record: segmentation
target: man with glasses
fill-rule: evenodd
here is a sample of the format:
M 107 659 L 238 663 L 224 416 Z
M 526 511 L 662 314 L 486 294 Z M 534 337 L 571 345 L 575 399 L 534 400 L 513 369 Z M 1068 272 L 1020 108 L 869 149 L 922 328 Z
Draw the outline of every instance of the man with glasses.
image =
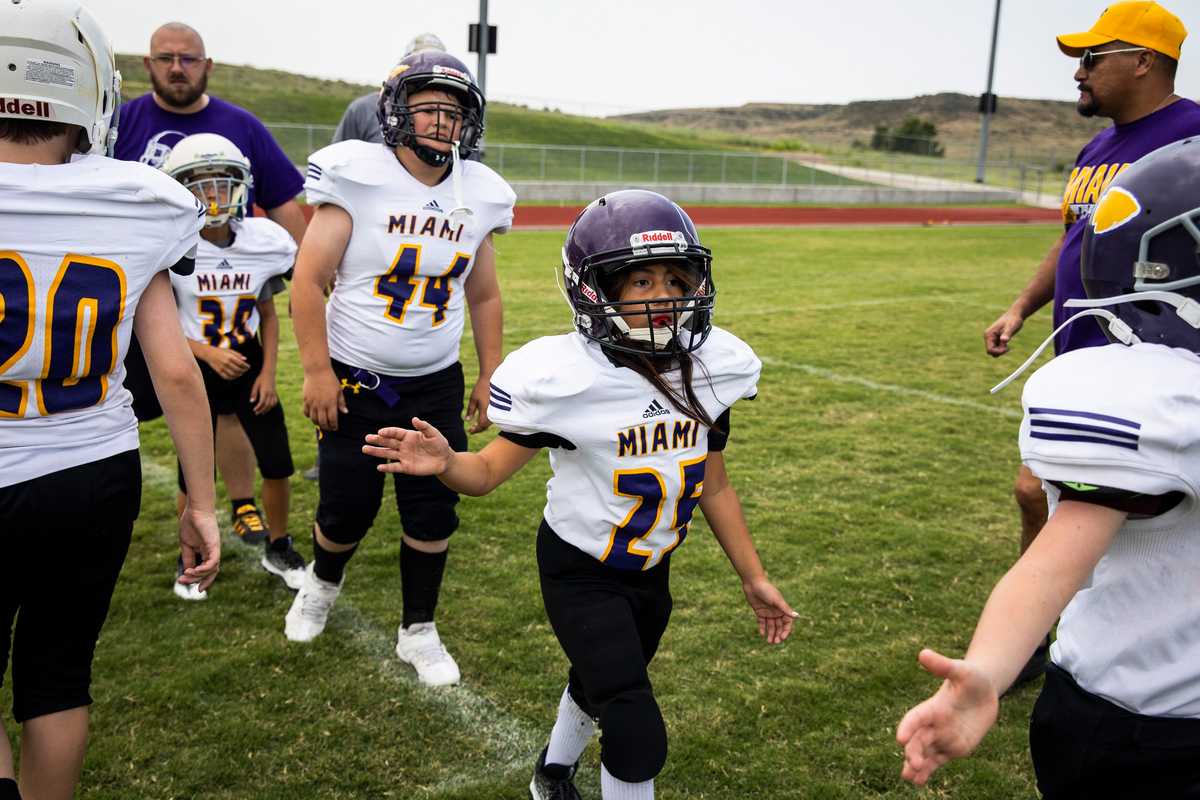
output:
M 252 177 L 247 208 L 256 204 L 299 243 L 305 232 L 305 219 L 296 198 L 303 188 L 302 176 L 265 127 L 251 112 L 207 93 L 207 84 L 214 65 L 198 32 L 183 23 L 173 22 L 160 26 L 151 36 L 149 54 L 143 59 L 154 91 L 120 107 L 120 134 L 114 154 L 117 159 L 141 162 L 157 168 L 165 163 L 174 146 L 190 134 L 216 133 L 231 141 L 250 160 Z M 283 518 L 287 507 L 286 495 L 264 487 L 263 503 L 267 511 L 266 523 L 254 499 L 255 459 L 246 434 L 232 415 L 220 415 L 217 431 L 216 459 L 230 499 L 234 532 L 246 543 L 257 544 L 268 539 L 271 517 Z M 143 422 L 162 415 L 140 351 L 135 338 L 125 363 L 135 414 Z M 264 297 L 284 290 L 283 281 L 275 278 Z
M 1076 109 L 1081 116 L 1111 118 L 1114 124 L 1098 134 L 1080 151 L 1064 192 L 1062 207 L 1065 230 L 1011 306 L 984 333 L 986 351 L 994 357 L 1008 353 L 1010 341 L 1027 318 L 1053 299 L 1053 323 L 1056 330 L 1070 316 L 1062 306 L 1068 299 L 1085 297 L 1080 272 L 1080 247 L 1086 223 L 1099 198 L 1118 173 L 1149 152 L 1183 138 L 1200 134 L 1200 105 L 1174 94 L 1174 80 L 1186 29 L 1178 18 L 1155 2 L 1121 2 L 1108 7 L 1089 31 L 1056 37 L 1061 52 L 1080 61 L 1074 75 L 1080 93 Z M 1021 512 L 1021 553 L 1025 552 L 1047 520 L 1048 508 L 1040 479 L 1022 465 L 1013 489 Z M 1055 335 L 1055 354 L 1109 343 L 1096 317 L 1076 321 Z M 1013 686 L 1032 680 L 1043 673 L 1050 643 L 1048 638 L 1038 647 Z

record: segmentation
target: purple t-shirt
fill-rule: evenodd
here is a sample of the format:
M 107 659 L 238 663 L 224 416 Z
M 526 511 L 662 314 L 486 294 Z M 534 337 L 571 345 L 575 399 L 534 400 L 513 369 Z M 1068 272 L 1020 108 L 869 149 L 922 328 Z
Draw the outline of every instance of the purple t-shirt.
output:
M 1053 312 L 1054 328 L 1058 327 L 1077 310 L 1063 308 L 1065 300 L 1086 297 L 1081 275 L 1081 245 L 1087 221 L 1102 193 L 1119 173 L 1135 161 L 1154 150 L 1181 139 L 1200 134 L 1200 105 L 1188 99 L 1180 99 L 1157 111 L 1128 124 L 1111 126 L 1101 132 L 1081 150 L 1064 192 L 1062 210 L 1066 231 L 1056 270 Z M 1059 354 L 1084 347 L 1103 345 L 1109 343 L 1096 317 L 1087 317 L 1074 322 L 1055 337 L 1055 351 Z
M 155 103 L 150 93 L 121 105 L 115 154 L 116 159 L 141 162 L 157 168 L 161 166 L 175 145 L 186 136 L 199 133 L 216 133 L 232 141 L 250 161 L 253 180 L 249 201 L 266 210 L 275 208 L 296 197 L 303 190 L 303 177 L 279 146 L 265 126 L 247 110 L 213 96 L 204 110 L 191 114 L 181 114 L 165 111 Z

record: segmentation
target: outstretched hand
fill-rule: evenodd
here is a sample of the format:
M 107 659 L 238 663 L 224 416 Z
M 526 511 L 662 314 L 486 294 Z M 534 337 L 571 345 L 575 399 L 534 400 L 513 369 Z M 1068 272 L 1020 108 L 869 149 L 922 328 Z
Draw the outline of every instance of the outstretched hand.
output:
M 376 434 L 369 434 L 365 437 L 368 444 L 363 446 L 362 453 L 387 461 L 376 468 L 381 472 L 400 473 L 416 475 L 439 475 L 445 472 L 454 453 L 444 436 L 434 426 L 414 416 L 412 430 L 394 427 L 383 428 Z
M 948 658 L 930 649 L 924 649 L 919 653 L 918 661 L 926 671 L 945 680 L 935 694 L 910 710 L 902 719 L 897 730 L 897 740 L 904 748 L 904 765 L 900 777 L 916 785 L 924 785 L 935 770 L 950 760 L 968 755 L 973 751 L 996 720 L 998 712 L 998 697 L 995 687 L 982 670 L 969 661 Z
M 790 606 L 776 587 L 765 577 L 743 584 L 743 591 L 757 618 L 759 633 L 771 644 L 780 644 L 790 635 L 793 625 L 793 620 L 799 615 Z

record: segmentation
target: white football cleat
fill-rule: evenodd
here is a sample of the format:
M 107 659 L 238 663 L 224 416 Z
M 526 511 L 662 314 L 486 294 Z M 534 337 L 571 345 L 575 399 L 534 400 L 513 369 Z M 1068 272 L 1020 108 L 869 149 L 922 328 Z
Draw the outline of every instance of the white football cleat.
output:
M 398 657 L 415 668 L 419 681 L 427 686 L 445 686 L 457 684 L 460 680 L 460 671 L 455 661 L 442 644 L 434 622 L 412 624 L 406 630 L 402 625 L 398 631 L 398 639 L 395 650 Z
M 285 619 L 285 635 L 289 641 L 305 642 L 312 641 L 324 630 L 329 613 L 340 592 L 344 580 L 337 584 L 329 583 L 315 576 L 311 562 L 304 572 L 303 581 Z

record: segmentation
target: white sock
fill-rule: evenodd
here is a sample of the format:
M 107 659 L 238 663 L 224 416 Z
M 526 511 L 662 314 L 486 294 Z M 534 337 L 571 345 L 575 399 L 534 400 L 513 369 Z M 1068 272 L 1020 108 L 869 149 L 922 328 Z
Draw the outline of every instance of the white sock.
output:
M 568 767 L 574 765 L 591 739 L 595 731 L 595 723 L 571 698 L 568 690 L 564 689 L 559 705 L 557 718 L 552 730 L 545 760 L 547 764 L 556 764 Z
M 624 782 L 612 776 L 602 762 L 601 769 L 602 800 L 654 800 L 654 779 L 635 783 Z

